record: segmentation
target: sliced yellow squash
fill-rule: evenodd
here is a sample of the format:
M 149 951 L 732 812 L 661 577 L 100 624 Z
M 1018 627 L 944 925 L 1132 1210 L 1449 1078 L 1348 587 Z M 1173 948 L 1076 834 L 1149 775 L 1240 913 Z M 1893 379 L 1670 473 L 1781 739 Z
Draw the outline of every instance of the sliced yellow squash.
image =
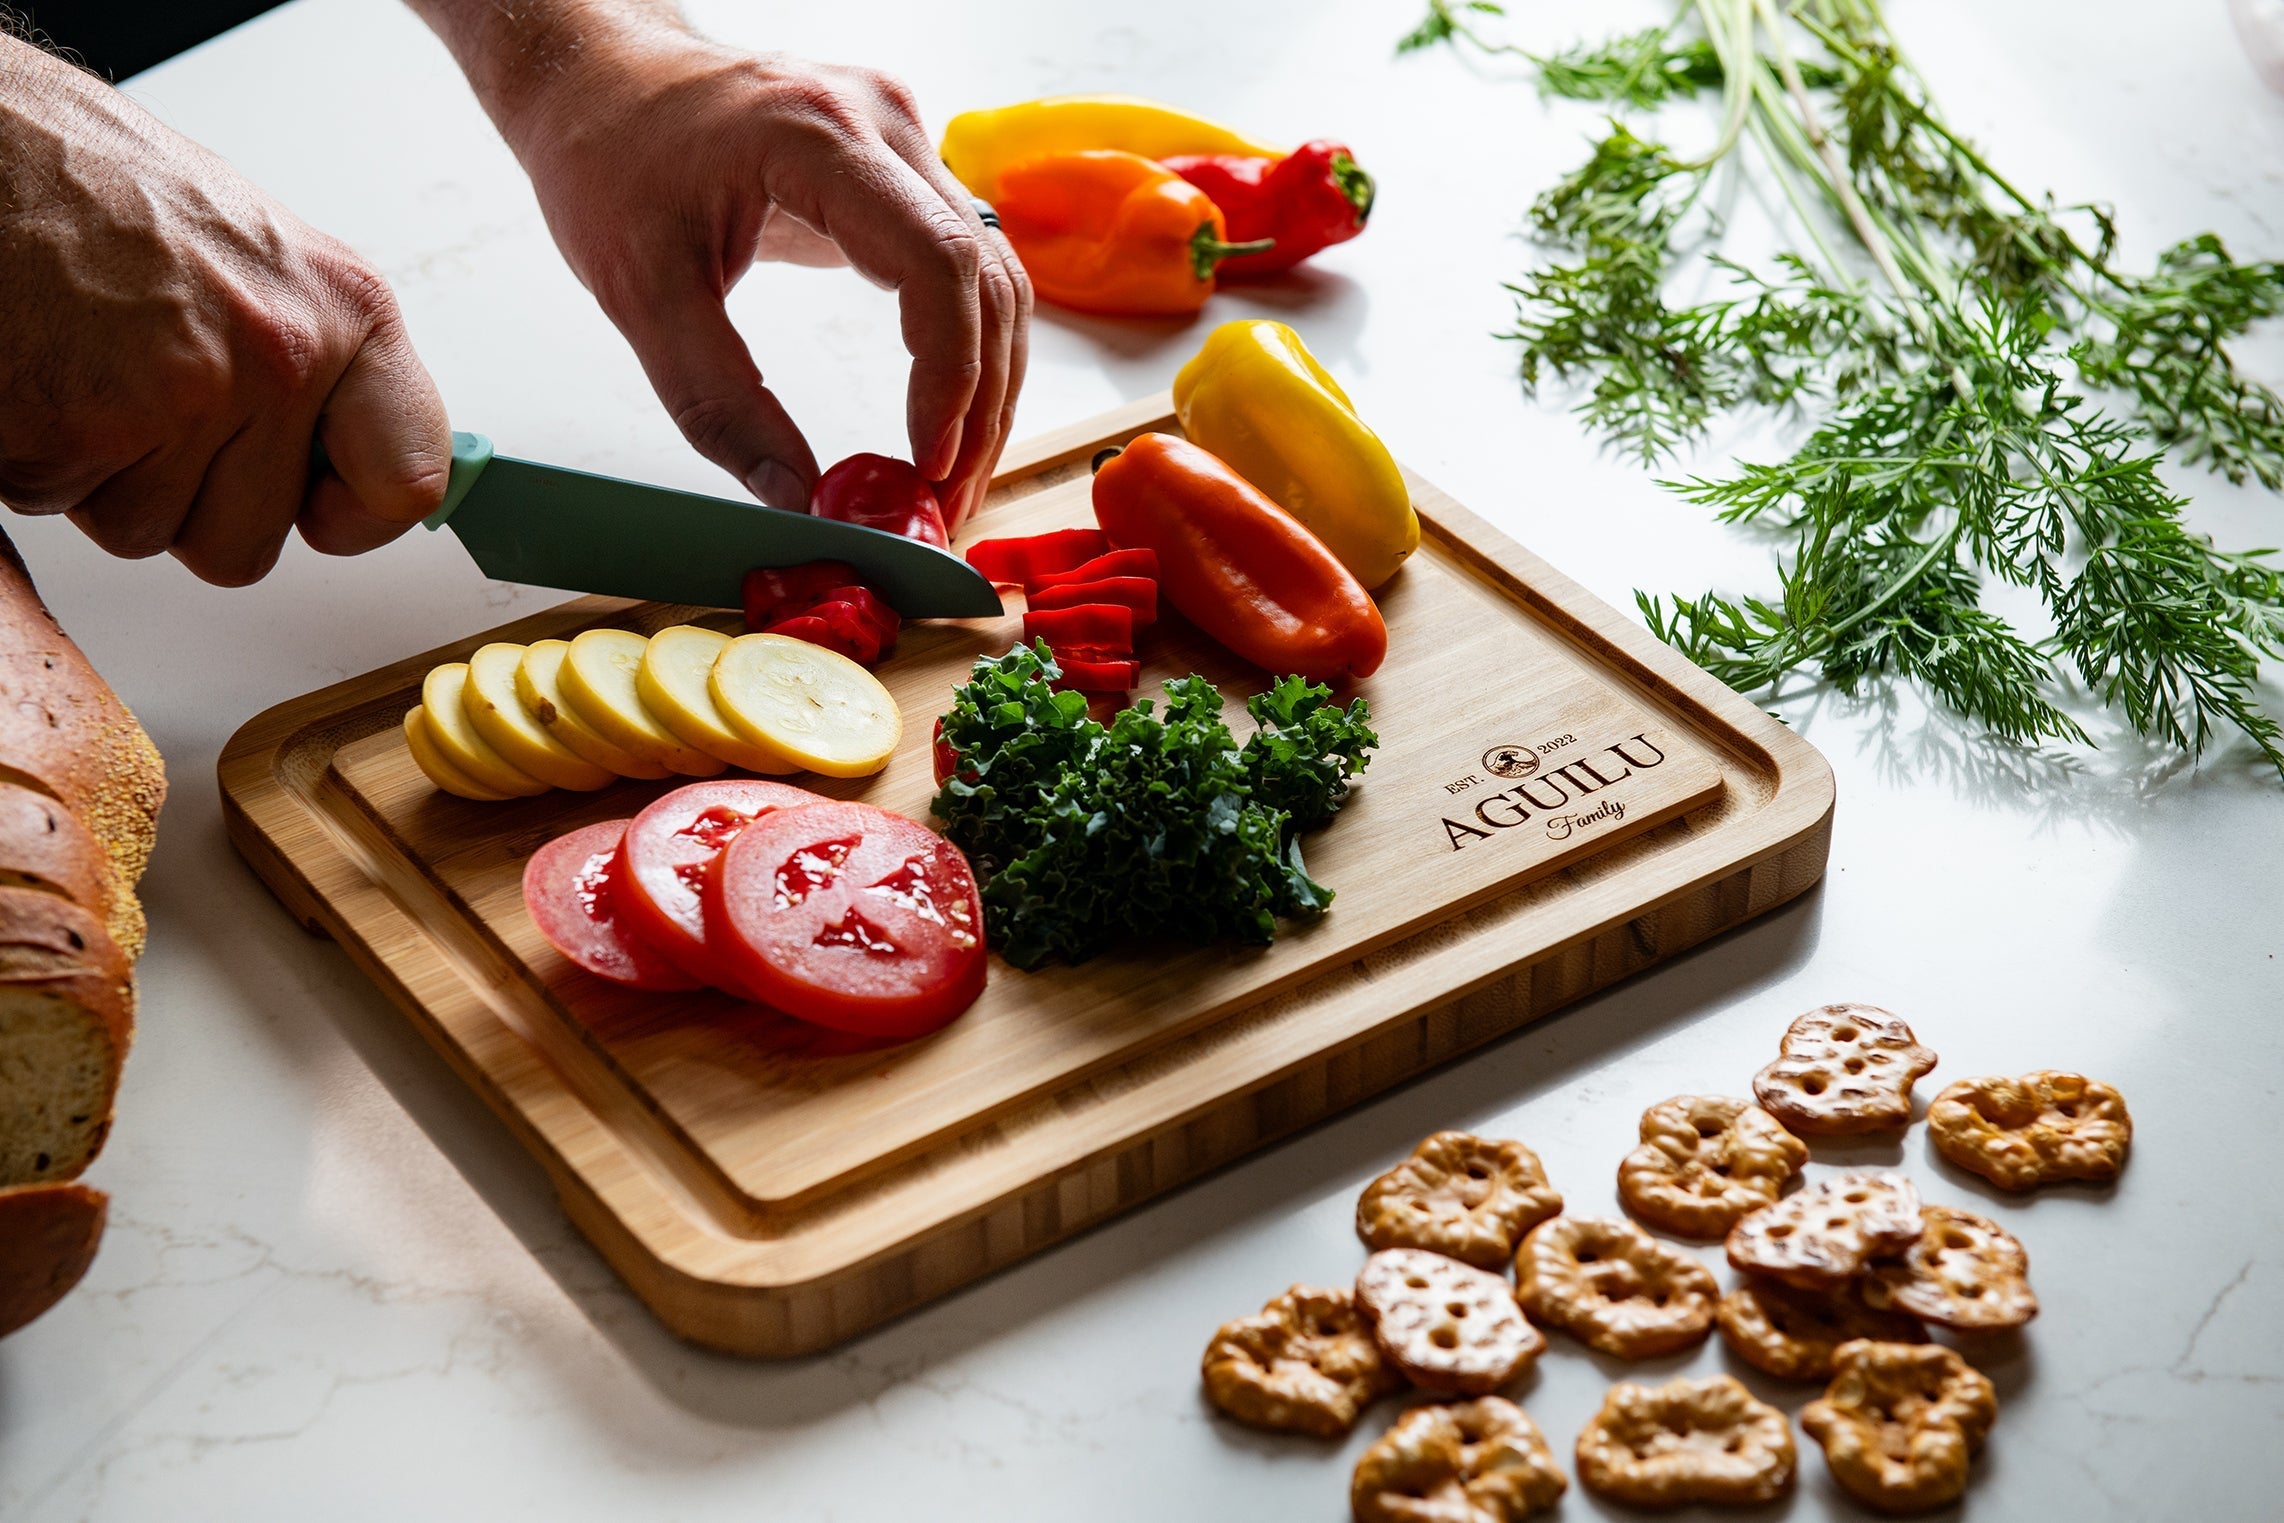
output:
M 424 728 L 447 763 L 483 787 L 508 796 L 534 796 L 548 791 L 548 785 L 523 772 L 500 754 L 469 722 L 464 697 L 468 668 L 465 662 L 440 665 L 429 672 L 423 685 Z
M 570 649 L 569 642 L 553 639 L 538 640 L 525 649 L 514 678 L 517 695 L 538 722 L 574 754 L 623 777 L 654 780 L 672 775 L 664 765 L 640 757 L 613 742 L 582 720 L 569 704 L 560 687 L 560 673 Z
M 762 773 L 791 774 L 802 769 L 728 726 L 718 710 L 707 686 L 715 660 L 731 639 L 714 630 L 684 625 L 660 630 L 649 639 L 638 674 L 637 690 L 648 711 L 686 743 L 735 766 Z
M 420 770 L 442 791 L 464 798 L 480 801 L 503 801 L 513 796 L 486 788 L 446 760 L 431 737 L 426 724 L 425 705 L 416 705 L 404 715 L 403 728 L 407 746 Z
M 849 658 L 801 640 L 758 632 L 731 641 L 715 660 L 708 685 L 716 706 L 728 723 L 751 740 L 801 766 L 829 776 L 852 777 L 869 775 L 883 769 L 901 739 L 901 716 L 893 697 L 869 671 Z
M 539 724 L 516 691 L 516 677 L 525 646 L 497 641 L 480 648 L 470 657 L 463 698 L 469 719 L 476 729 L 512 766 L 552 786 L 575 791 L 595 791 L 616 780 L 615 774 L 577 755 Z
M 673 772 L 693 777 L 709 777 L 724 771 L 724 763 L 685 743 L 648 711 L 638 691 L 638 678 L 646 641 L 640 636 L 620 629 L 592 629 L 574 638 L 559 674 L 561 690 L 572 712 L 611 742 Z

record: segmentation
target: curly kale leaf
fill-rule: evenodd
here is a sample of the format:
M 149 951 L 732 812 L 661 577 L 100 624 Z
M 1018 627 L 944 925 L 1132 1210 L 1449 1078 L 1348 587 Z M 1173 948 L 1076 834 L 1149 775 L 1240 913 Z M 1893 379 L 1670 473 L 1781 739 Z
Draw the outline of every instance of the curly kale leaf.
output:
M 1052 691 L 1059 672 L 1043 645 L 979 661 L 941 724 L 959 764 L 933 803 L 949 837 L 967 853 L 981 880 L 988 939 L 1016 967 L 1034 968 L 1057 956 L 1076 963 L 1123 942 L 1156 939 L 1267 944 L 1281 919 L 1322 914 L 1333 893 L 1308 876 L 1297 833 L 1330 821 L 1376 742 L 1362 700 L 1340 709 L 1327 689 L 1289 677 L 1247 705 L 1259 729 L 1241 749 L 1221 717 L 1222 697 L 1203 677 L 1169 681 L 1163 714 L 1148 700 L 1120 712 L 1107 727 L 1087 716 L 1084 698 Z

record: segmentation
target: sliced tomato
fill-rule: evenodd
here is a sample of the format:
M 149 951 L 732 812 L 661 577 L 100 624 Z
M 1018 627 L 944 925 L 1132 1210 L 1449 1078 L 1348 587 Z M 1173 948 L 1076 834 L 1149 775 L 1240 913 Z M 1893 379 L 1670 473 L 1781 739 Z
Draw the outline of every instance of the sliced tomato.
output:
M 755 779 L 729 779 L 693 784 L 670 791 L 652 802 L 627 825 L 616 887 L 619 912 L 631 930 L 687 976 L 745 998 L 753 997 L 709 950 L 700 890 L 707 867 L 728 843 L 754 819 L 775 811 L 823 803 L 821 796 L 787 784 Z
M 613 820 L 590 825 L 549 842 L 529 858 L 522 882 L 527 909 L 543 937 L 569 962 L 612 983 L 645 990 L 686 990 L 700 987 L 700 980 L 689 975 L 632 930 L 619 910 L 620 847 L 631 821 Z
M 766 1004 L 819 1025 L 876 1037 L 911 1038 L 939 1028 L 965 1010 L 981 993 L 987 976 L 980 898 L 969 863 L 954 845 L 912 820 L 860 803 L 831 803 L 768 815 L 746 828 L 719 857 L 706 881 L 708 942 Z

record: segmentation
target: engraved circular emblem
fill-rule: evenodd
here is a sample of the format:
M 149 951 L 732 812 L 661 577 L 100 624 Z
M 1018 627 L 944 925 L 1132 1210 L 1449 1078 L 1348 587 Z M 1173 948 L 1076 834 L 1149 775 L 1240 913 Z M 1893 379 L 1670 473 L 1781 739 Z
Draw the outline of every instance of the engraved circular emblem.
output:
M 1515 745 L 1497 745 L 1483 754 L 1482 763 L 1485 769 L 1495 775 L 1506 778 L 1526 778 L 1538 771 L 1539 759 L 1535 752 L 1527 747 Z

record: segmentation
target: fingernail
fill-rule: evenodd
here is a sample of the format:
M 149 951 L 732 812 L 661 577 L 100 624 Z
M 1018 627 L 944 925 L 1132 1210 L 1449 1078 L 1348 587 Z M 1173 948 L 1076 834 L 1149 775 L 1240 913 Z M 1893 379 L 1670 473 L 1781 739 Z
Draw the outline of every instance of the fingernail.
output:
M 753 469 L 746 479 L 747 489 L 768 506 L 790 511 L 807 512 L 809 507 L 809 489 L 792 469 L 777 460 L 766 460 Z

